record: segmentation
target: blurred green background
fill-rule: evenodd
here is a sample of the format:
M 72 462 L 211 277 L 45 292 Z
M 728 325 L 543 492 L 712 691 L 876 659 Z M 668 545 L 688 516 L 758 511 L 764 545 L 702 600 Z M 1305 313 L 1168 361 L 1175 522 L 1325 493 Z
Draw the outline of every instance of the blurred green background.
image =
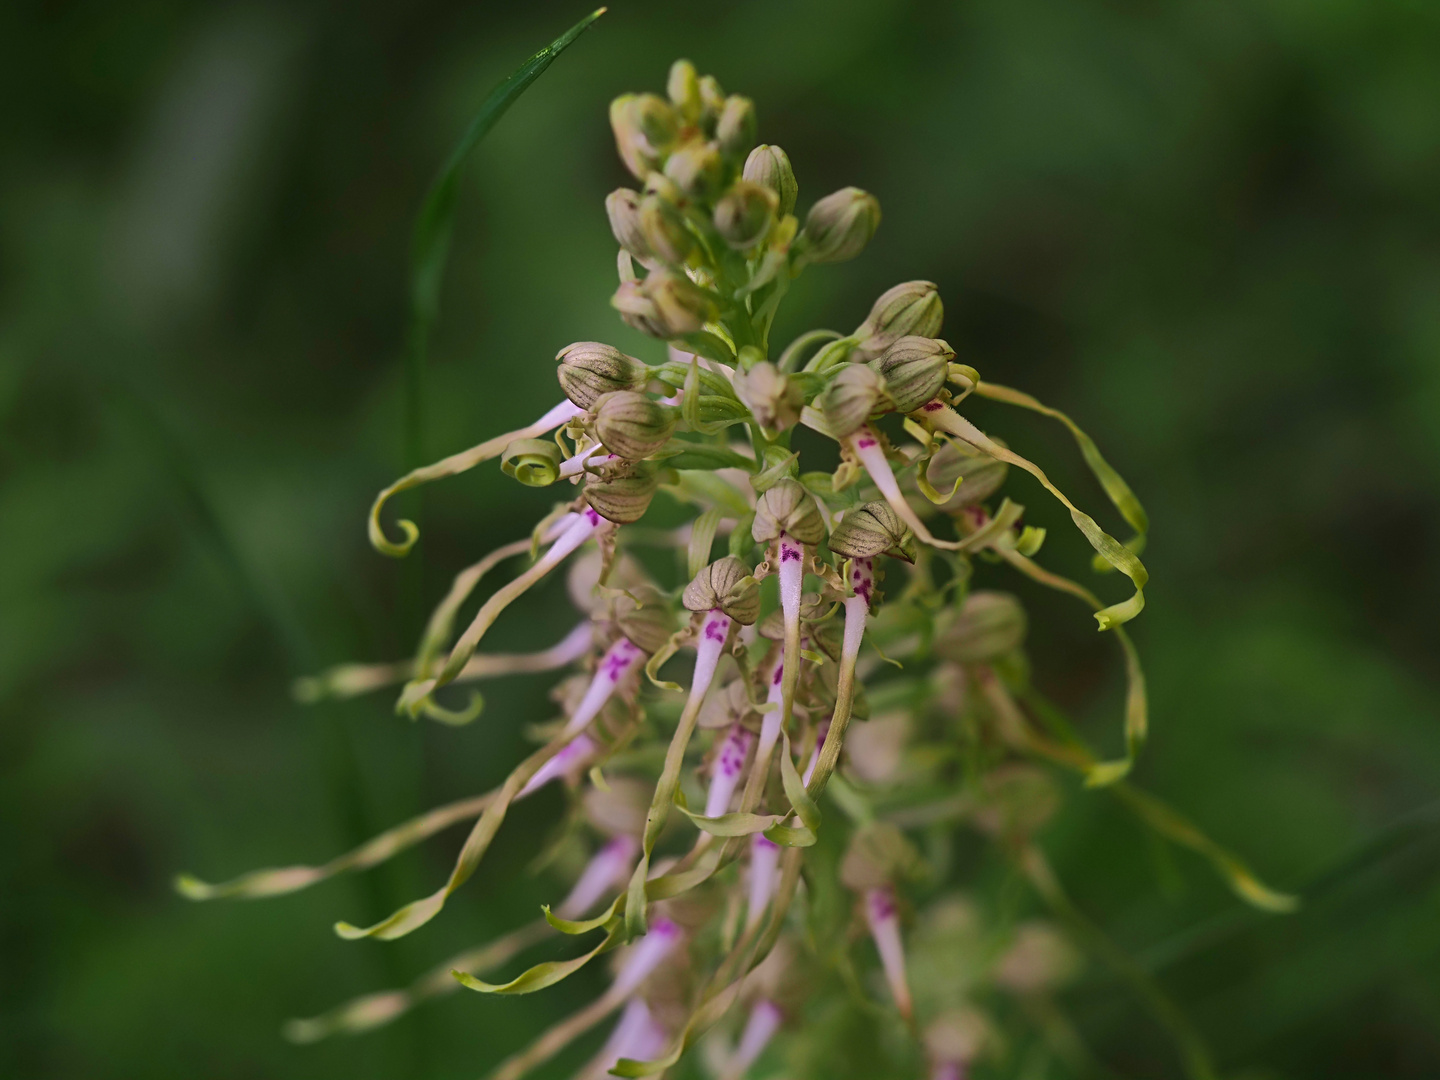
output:
M 615 258 L 601 200 L 626 178 L 610 143 L 605 107 L 616 92 L 658 88 L 680 54 L 758 102 L 762 137 L 790 151 L 802 202 L 852 182 L 878 194 L 885 222 L 860 261 L 812 270 L 792 292 L 777 339 L 815 324 L 851 328 L 882 288 L 911 277 L 940 283 L 949 341 L 987 377 L 1031 390 L 1089 428 L 1152 512 L 1149 606 L 1134 628 L 1150 669 L 1154 736 L 1137 776 L 1307 904 L 1295 917 L 1248 915 L 1192 856 L 1158 847 L 1104 795 L 1078 794 L 1043 840 L 1078 903 L 1153 970 L 1210 1041 L 1223 1073 L 1247 1079 L 1440 1076 L 1440 631 L 1440 8 L 1417 0 L 1204 2 L 755 0 L 720 5 L 622 0 L 522 98 L 471 160 L 429 373 L 425 450 L 439 457 L 532 417 L 557 398 L 551 357 L 567 342 L 596 337 L 656 357 L 608 308 Z M 378 1034 L 295 1048 L 279 1039 L 281 1021 L 395 982 L 529 917 L 556 885 L 521 877 L 560 801 L 553 792 L 516 812 L 481 873 L 425 932 L 394 944 L 340 942 L 332 920 L 368 921 L 439 882 L 459 841 L 450 833 L 380 871 L 272 902 L 190 905 L 170 890 L 177 869 L 216 879 L 258 866 L 321 859 L 422 808 L 492 786 L 521 751 L 521 723 L 548 715 L 543 679 L 490 683 L 486 717 L 461 731 L 398 721 L 385 696 L 309 711 L 287 697 L 293 675 L 344 659 L 394 659 L 414 641 L 421 610 L 476 553 L 521 534 L 551 500 L 486 468 L 430 491 L 418 570 L 374 555 L 364 540 L 364 510 L 401 466 L 401 354 L 408 233 L 427 183 L 491 85 L 584 12 L 565 4 L 88 2 L 0 4 L 0 807 L 0 1075 L 19 1078 L 473 1078 L 595 990 L 597 973 L 523 1000 L 456 995 Z M 1117 748 L 1119 678 L 1114 650 L 1079 607 L 1010 583 L 1033 606 L 1036 679 L 1106 747 Z M 1095 966 L 1066 1000 L 1094 1049 L 1120 1077 L 1176 1076 L 1175 1057 L 1124 987 Z M 972 413 L 1097 506 L 1102 499 L 1058 426 L 982 404 Z M 568 622 L 558 585 L 504 626 L 515 648 L 546 645 Z M 1050 563 L 1080 573 L 1085 546 L 1027 486 L 1033 521 L 1052 526 Z

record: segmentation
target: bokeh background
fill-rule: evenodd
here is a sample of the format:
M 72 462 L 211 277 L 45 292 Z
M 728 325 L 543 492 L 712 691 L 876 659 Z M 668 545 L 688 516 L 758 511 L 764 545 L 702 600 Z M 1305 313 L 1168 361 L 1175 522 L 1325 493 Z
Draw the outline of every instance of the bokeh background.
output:
M 1134 627 L 1151 675 L 1154 736 L 1137 776 L 1307 904 L 1289 918 L 1248 914 L 1193 856 L 1156 845 L 1106 796 L 1077 794 L 1044 842 L 1078 904 L 1151 970 L 1209 1040 L 1223 1074 L 1255 1080 L 1440 1076 L 1440 630 L 1440 8 L 1419 1 L 769 0 L 714 4 L 621 0 L 509 113 L 470 161 L 427 383 L 425 450 L 438 457 L 537 414 L 557 397 L 551 357 L 572 339 L 602 338 L 655 358 L 608 308 L 615 259 L 601 200 L 626 179 L 610 144 L 605 107 L 616 92 L 657 87 L 680 54 L 758 102 L 763 137 L 790 151 L 803 205 L 846 183 L 877 193 L 886 218 L 864 259 L 811 271 L 792 292 L 777 337 L 817 324 L 849 329 L 883 288 L 911 277 L 940 283 L 948 338 L 985 376 L 1030 389 L 1088 426 L 1152 512 L 1150 606 Z M 297 1049 L 279 1038 L 281 1021 L 399 981 L 530 916 L 555 883 L 523 877 L 559 797 L 517 810 L 490 859 L 440 920 L 398 944 L 340 942 L 332 920 L 368 921 L 440 880 L 459 840 L 451 833 L 381 870 L 273 902 L 190 905 L 170 890 L 178 869 L 217 879 L 257 866 L 322 859 L 406 815 L 495 784 L 522 748 L 521 724 L 547 715 L 543 679 L 491 683 L 483 720 L 461 731 L 397 720 L 385 696 L 315 710 L 291 703 L 289 680 L 329 662 L 400 657 L 450 574 L 480 552 L 520 534 L 550 500 L 485 468 L 430 491 L 420 561 L 403 566 L 373 554 L 362 529 L 370 497 L 402 468 L 402 342 L 408 233 L 427 184 L 490 86 L 584 11 L 560 3 L 89 2 L 0 4 L 0 951 L 0 1074 L 18 1078 L 473 1078 L 594 990 L 587 975 L 538 997 L 500 1001 L 460 993 L 380 1033 Z M 1033 608 L 1036 679 L 1105 746 L 1117 745 L 1119 676 L 1112 646 L 1078 607 L 1016 586 Z M 1176 1057 L 1125 985 L 1093 965 L 1065 1002 L 1114 1076 L 1174 1077 Z M 1099 504 L 1063 430 L 979 404 L 973 415 Z M 567 624 L 555 587 L 504 625 L 508 644 L 541 647 Z M 1028 489 L 1061 569 L 1085 564 L 1084 544 Z

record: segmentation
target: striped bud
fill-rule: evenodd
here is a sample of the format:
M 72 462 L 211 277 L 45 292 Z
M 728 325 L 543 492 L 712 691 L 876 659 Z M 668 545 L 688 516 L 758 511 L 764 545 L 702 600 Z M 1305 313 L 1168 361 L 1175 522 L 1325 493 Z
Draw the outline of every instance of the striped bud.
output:
M 747 153 L 754 144 L 757 130 L 757 123 L 754 105 L 750 99 L 737 95 L 732 95 L 725 100 L 717 121 L 715 137 L 721 153 L 727 157 L 735 159 Z
M 742 175 L 745 180 L 768 188 L 778 196 L 777 212 L 781 217 L 793 213 L 798 193 L 798 186 L 787 154 L 777 146 L 762 144 L 750 152 L 743 167 Z
M 658 478 L 653 467 L 638 467 L 628 472 L 617 476 L 603 477 L 588 473 L 583 493 L 586 501 L 599 515 L 616 524 L 630 524 L 642 519 L 658 487 Z
M 912 281 L 893 286 L 876 300 L 868 316 L 852 336 L 860 340 L 857 349 L 866 360 L 877 357 L 902 337 L 911 336 L 934 337 L 940 329 L 943 319 L 943 305 L 934 282 Z
M 641 228 L 640 217 L 641 196 L 637 191 L 621 187 L 607 196 L 605 205 L 612 233 L 620 246 L 642 262 L 651 259 L 653 254 Z
M 798 481 L 786 478 L 764 492 L 758 499 L 752 529 L 753 540 L 763 544 L 778 539 L 782 532 L 803 544 L 812 545 L 820 543 L 825 538 L 825 523 L 815 501 Z
M 640 95 L 626 94 L 613 100 L 610 107 L 610 121 L 620 156 L 632 173 L 642 179 L 660 165 L 665 149 L 673 140 L 677 130 L 677 119 L 673 110 L 663 99 L 651 94 Z
M 814 205 L 807 216 L 803 233 L 806 257 L 810 262 L 821 263 L 844 261 L 857 256 L 874 234 L 881 217 L 878 201 L 871 195 L 858 188 L 848 187 L 822 198 Z
M 936 397 L 947 381 L 950 361 L 954 359 L 955 353 L 944 340 L 908 335 L 899 339 L 868 366 L 883 376 L 886 389 L 899 412 L 908 413 L 915 411 Z
M 724 169 L 723 161 L 717 148 L 712 143 L 692 143 L 677 150 L 667 158 L 664 169 L 664 175 L 673 181 L 689 198 L 707 201 L 715 196 L 720 190 Z
M 683 274 L 661 268 L 652 272 L 642 281 L 623 282 L 611 300 L 626 323 L 656 338 L 669 339 L 699 330 L 714 314 L 714 305 L 710 295 Z
M 682 59 L 674 62 L 670 68 L 667 80 L 667 93 L 671 101 L 684 118 L 691 123 L 698 122 L 702 106 L 699 84 L 699 77 L 695 66 L 690 61 Z
M 737 371 L 733 379 L 735 393 L 751 412 L 758 424 L 768 432 L 777 434 L 794 426 L 799 420 L 804 403 L 803 390 L 799 384 L 780 372 L 772 362 L 762 361 L 755 364 L 747 371 Z
M 747 565 L 735 556 L 726 556 L 704 567 L 687 586 L 682 596 L 682 604 L 690 611 L 703 612 L 718 608 L 726 615 L 742 625 L 752 625 L 758 617 L 760 608 L 759 590 Z
M 647 194 L 641 198 L 639 206 L 638 223 L 644 242 L 659 259 L 672 264 L 684 263 L 694 246 L 695 240 L 678 209 L 669 201 L 657 194 Z
M 1027 614 L 1017 598 L 1005 592 L 979 590 L 970 593 L 951 624 L 938 636 L 934 644 L 935 653 L 945 659 L 961 663 L 978 663 L 993 660 L 1023 645 L 1027 630 Z
M 558 446 L 553 441 L 538 439 L 520 439 L 512 442 L 507 446 L 500 459 L 502 471 L 527 486 L 544 487 L 554 483 L 559 479 L 562 456 Z
M 830 535 L 828 546 L 832 552 L 846 558 L 872 558 L 883 553 L 913 563 L 913 539 L 908 528 L 889 505 L 882 500 L 868 503 L 847 512 L 844 518 Z
M 609 393 L 596 400 L 594 407 L 594 424 L 597 437 L 610 452 L 633 461 L 642 460 L 662 447 L 673 434 L 676 424 L 675 412 L 641 393 L 627 390 Z
M 827 424 L 835 438 L 843 438 L 857 430 L 870 419 L 891 410 L 892 404 L 886 392 L 884 379 L 876 371 L 862 364 L 848 364 L 842 367 L 826 389 L 819 402 Z
M 717 203 L 713 217 L 715 227 L 728 246 L 737 250 L 745 250 L 753 247 L 767 236 L 775 219 L 778 197 L 768 188 L 742 180 L 736 183 Z
M 590 409 L 600 397 L 611 392 L 637 390 L 644 386 L 648 376 L 646 366 L 640 361 L 606 344 L 597 342 L 577 342 L 566 347 L 557 354 L 558 367 L 557 374 L 562 390 L 571 402 L 583 409 Z
M 674 617 L 657 590 L 652 587 L 643 586 L 630 591 L 644 602 L 640 607 L 627 600 L 617 611 L 615 618 L 616 627 L 623 636 L 647 653 L 654 654 L 664 646 L 676 629 Z
M 968 507 L 986 500 L 1002 486 L 1008 473 L 1008 464 L 962 444 L 951 442 L 945 444 L 930 461 L 927 471 L 927 479 L 940 493 L 950 495 L 939 507 L 946 513 L 958 514 Z

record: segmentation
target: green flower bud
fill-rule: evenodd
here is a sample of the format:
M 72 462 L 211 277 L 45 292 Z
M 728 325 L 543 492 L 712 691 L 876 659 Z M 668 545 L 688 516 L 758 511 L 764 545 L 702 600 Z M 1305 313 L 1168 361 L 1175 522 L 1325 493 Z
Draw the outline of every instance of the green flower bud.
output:
M 711 129 L 723 112 L 726 102 L 726 96 L 717 79 L 710 74 L 699 78 L 698 87 L 702 109 L 702 122 L 708 121 Z
M 760 361 L 747 370 L 737 371 L 733 379 L 733 387 L 740 400 L 749 408 L 757 423 L 769 433 L 778 433 L 789 429 L 798 422 L 804 402 L 803 390 L 799 384 L 780 372 L 772 362 Z
M 594 404 L 594 426 L 597 437 L 610 452 L 632 461 L 643 460 L 663 446 L 675 431 L 676 419 L 673 411 L 641 393 L 633 391 L 619 391 L 603 395 Z
M 656 110 L 655 104 L 668 109 L 664 102 L 653 95 L 625 94 L 613 100 L 610 107 L 610 121 L 620 156 L 631 172 L 637 177 L 643 179 L 660 165 L 664 146 L 651 141 L 650 135 L 664 135 L 666 128 L 663 114 Z
M 778 538 L 782 531 L 803 544 L 812 545 L 820 543 L 825 537 L 825 523 L 815 501 L 798 481 L 786 478 L 761 494 L 757 502 L 754 521 L 752 525 L 752 537 L 758 543 L 767 543 Z
M 662 154 L 676 139 L 680 126 L 680 119 L 671 105 L 657 95 L 646 93 L 637 96 L 631 106 L 636 124 L 642 136 L 657 154 Z
M 750 578 L 751 571 L 741 559 L 727 555 L 703 568 L 686 587 L 682 596 L 682 603 L 689 611 L 704 612 L 718 607 L 728 616 L 743 625 L 752 625 L 758 617 L 760 608 L 759 586 Z
M 793 213 L 798 193 L 798 186 L 788 157 L 781 147 L 770 145 L 760 145 L 751 151 L 744 164 L 742 174 L 745 180 L 765 187 L 776 193 L 778 200 L 777 212 L 781 217 Z
M 845 261 L 859 254 L 876 230 L 881 218 L 879 203 L 874 197 L 858 188 L 849 187 L 822 198 L 812 207 L 806 219 L 803 236 L 807 244 L 805 253 L 810 262 L 820 263 Z
M 509 443 L 501 457 L 501 469 L 507 475 L 513 477 L 527 486 L 543 487 L 555 483 L 559 478 L 562 456 L 558 447 L 553 441 L 538 439 L 520 439 Z
M 712 143 L 692 143 L 677 150 L 669 156 L 665 163 L 664 174 L 670 179 L 688 196 L 698 200 L 707 201 L 719 192 L 725 166 L 718 150 Z
M 612 304 L 628 324 L 652 336 L 667 340 L 701 329 L 706 321 L 713 317 L 715 310 L 711 296 L 683 274 L 661 268 L 652 272 L 643 281 L 623 282 L 612 299 Z
M 588 504 L 601 516 L 617 524 L 630 524 L 642 519 L 659 485 L 656 469 L 648 467 L 638 467 L 625 473 L 604 477 L 594 474 L 587 474 L 583 494 Z
M 993 977 L 998 984 L 1016 993 L 1030 994 L 1053 990 L 1074 978 L 1079 973 L 1081 957 L 1058 929 L 1045 922 L 1034 920 L 1020 924 L 1016 929 L 1014 941 L 996 964 Z
M 840 879 L 848 888 L 857 891 L 881 887 L 908 873 L 918 860 L 918 853 L 897 827 L 886 822 L 877 822 L 862 827 L 852 837 L 840 867 Z
M 1052 817 L 1059 806 L 1060 794 L 1053 780 L 1037 767 L 1022 764 L 1000 766 L 986 774 L 981 782 L 984 804 L 975 813 L 972 819 L 979 828 L 1012 842 L 1025 842 Z
M 885 381 L 877 372 L 862 364 L 848 364 L 842 367 L 826 389 L 820 400 L 820 406 L 828 426 L 836 438 L 841 438 L 854 432 L 870 419 L 890 410 L 892 405 L 885 388 Z
M 858 508 L 848 511 L 829 537 L 828 546 L 833 553 L 846 558 L 871 558 L 884 554 L 913 563 L 913 539 L 908 528 L 884 500 L 867 503 Z
M 939 506 L 945 513 L 955 514 L 990 497 L 1004 484 L 1009 467 L 1006 463 L 958 443 L 952 442 L 945 444 L 931 459 L 927 471 L 929 482 L 942 494 L 954 493 Z
M 609 345 L 597 342 L 577 342 L 566 347 L 557 354 L 559 383 L 567 398 L 582 409 L 590 409 L 601 396 L 618 391 L 640 390 L 645 384 L 649 375 L 645 364 Z
M 645 242 L 658 258 L 668 263 L 679 264 L 684 263 L 694 246 L 695 238 L 686 226 L 683 216 L 673 204 L 657 194 L 647 194 L 641 199 L 639 213 L 639 225 Z
M 992 1026 L 982 1013 L 972 1007 L 964 1006 L 939 1015 L 924 1031 L 925 1048 L 934 1061 L 970 1064 L 996 1040 Z
M 766 237 L 775 219 L 778 197 L 769 188 L 742 180 L 736 183 L 717 203 L 714 213 L 714 223 L 718 232 L 730 247 L 737 250 L 750 249 Z
M 834 660 L 839 659 L 844 620 L 834 619 L 819 624 L 814 621 L 822 618 L 831 611 L 833 604 L 819 593 L 804 593 L 801 598 L 800 617 L 802 624 L 810 624 L 806 631 L 815 643 Z M 759 623 L 757 630 L 760 636 L 772 641 L 783 641 L 785 636 L 785 618 L 782 608 L 776 608 Z
M 753 102 L 749 99 L 738 95 L 733 95 L 725 99 L 716 126 L 716 140 L 723 155 L 735 159 L 746 153 L 754 145 L 757 129 L 757 121 Z
M 664 646 L 676 629 L 675 619 L 659 591 L 652 586 L 639 586 L 630 590 L 631 594 L 643 602 L 638 605 L 628 597 L 623 597 L 618 601 L 615 616 L 615 624 L 620 633 L 645 652 L 654 654 Z
M 886 389 L 898 411 L 906 413 L 914 412 L 936 397 L 944 386 L 948 376 L 949 364 L 956 354 L 944 340 L 913 336 L 899 338 L 880 358 L 870 362 L 869 366 L 883 376 Z
M 1008 593 L 981 590 L 970 593 L 954 619 L 935 640 L 934 648 L 937 656 L 959 663 L 979 663 L 993 660 L 1018 648 L 1024 641 L 1027 629 L 1027 618 L 1024 608 L 1016 597 Z
M 865 321 L 858 327 L 853 336 L 860 340 L 857 349 L 867 360 L 877 357 L 903 336 L 935 337 L 943 322 L 943 305 L 934 282 L 912 281 L 893 286 L 877 299 Z
M 693 123 L 698 122 L 702 107 L 698 73 L 692 62 L 681 59 L 674 62 L 670 68 L 667 80 L 667 93 L 671 101 L 687 121 Z
M 652 258 L 653 254 L 642 232 L 640 221 L 640 194 L 631 189 L 621 187 L 606 197 L 606 209 L 613 235 L 620 246 L 642 262 Z

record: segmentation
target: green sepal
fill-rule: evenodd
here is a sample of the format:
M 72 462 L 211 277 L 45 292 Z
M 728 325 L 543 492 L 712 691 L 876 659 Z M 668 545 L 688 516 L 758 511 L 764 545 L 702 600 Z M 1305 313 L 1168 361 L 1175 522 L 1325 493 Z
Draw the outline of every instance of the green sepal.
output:
M 452 970 L 451 975 L 464 987 L 481 993 L 511 995 L 518 995 L 532 993 L 556 984 L 587 965 L 591 960 L 621 943 L 620 930 L 621 923 L 617 919 L 603 940 L 593 949 L 577 958 L 564 961 L 546 961 L 532 967 L 509 982 L 502 984 L 491 984 L 461 970 Z
M 737 812 L 729 813 L 716 817 L 708 817 L 692 812 L 677 802 L 677 808 L 702 831 L 716 836 L 725 837 L 747 836 L 766 831 L 775 825 L 780 819 L 777 815 L 764 815 Z

